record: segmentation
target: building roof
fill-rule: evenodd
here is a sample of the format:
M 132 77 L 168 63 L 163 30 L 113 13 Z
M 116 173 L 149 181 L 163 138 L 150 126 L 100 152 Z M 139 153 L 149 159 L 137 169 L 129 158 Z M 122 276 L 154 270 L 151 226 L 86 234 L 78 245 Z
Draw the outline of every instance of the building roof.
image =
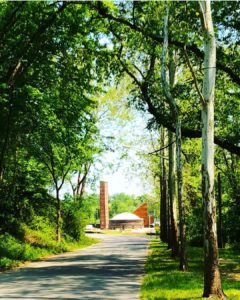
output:
M 116 220 L 141 220 L 141 218 L 140 218 L 136 215 L 132 213 L 126 212 L 118 214 L 111 219 L 111 220 L 115 221 L 114 220 L 118 221 Z

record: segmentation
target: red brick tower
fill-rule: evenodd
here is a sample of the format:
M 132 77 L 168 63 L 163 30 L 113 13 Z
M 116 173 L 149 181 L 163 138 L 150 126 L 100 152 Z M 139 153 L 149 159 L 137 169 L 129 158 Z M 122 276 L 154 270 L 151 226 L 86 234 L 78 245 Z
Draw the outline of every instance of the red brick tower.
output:
M 103 181 L 101 181 L 100 184 L 100 228 L 103 229 L 108 229 L 109 227 L 109 219 L 108 202 L 108 183 Z

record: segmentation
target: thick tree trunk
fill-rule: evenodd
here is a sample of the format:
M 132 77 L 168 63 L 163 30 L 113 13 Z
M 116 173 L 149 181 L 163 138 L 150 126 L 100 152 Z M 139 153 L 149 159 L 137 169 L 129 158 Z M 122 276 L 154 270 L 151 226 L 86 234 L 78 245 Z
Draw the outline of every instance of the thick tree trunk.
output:
M 180 112 L 176 101 L 171 92 L 171 90 L 174 86 L 176 67 L 174 54 L 171 52 L 169 56 L 169 85 L 166 78 L 167 57 L 168 51 L 168 17 L 169 11 L 167 3 L 165 3 L 164 29 L 164 39 L 162 51 L 162 70 L 161 74 L 162 82 L 162 86 L 165 98 L 171 109 L 171 113 L 174 120 L 176 124 L 176 146 L 177 168 L 177 175 L 178 197 L 179 221 L 179 227 L 180 237 L 179 241 L 180 259 L 180 270 L 187 271 L 186 238 L 185 213 L 185 207 L 182 195 L 182 171 L 181 148 L 181 123 Z
M 204 71 L 203 90 L 202 117 L 202 192 L 204 207 L 204 288 L 203 297 L 209 297 L 213 296 L 222 299 L 226 299 L 222 290 L 218 261 L 217 227 L 216 220 L 216 204 L 214 192 L 214 97 L 215 87 L 216 65 L 216 47 L 211 12 L 211 4 L 209 0 L 199 2 L 203 16 L 204 40 Z
M 61 202 L 59 193 L 59 189 L 57 187 L 56 189 L 56 240 L 57 242 L 61 242 Z
M 168 238 L 167 218 L 167 190 L 166 173 L 165 154 L 165 149 L 163 149 L 162 154 L 160 157 L 160 171 L 161 169 L 160 182 L 161 195 L 160 204 L 160 222 L 161 228 L 160 233 L 160 237 L 163 242 L 167 242 Z M 163 127 L 162 126 L 161 137 L 161 148 L 164 148 L 165 144 L 165 132 Z
M 224 248 L 223 232 L 222 215 L 222 192 L 221 175 L 219 171 L 218 176 L 218 240 L 219 246 L 220 248 Z
M 222 298 L 223 294 L 222 292 L 220 275 L 218 263 L 218 252 L 217 235 L 216 212 L 216 205 L 214 193 L 214 148 L 212 136 L 213 128 L 213 103 L 208 103 L 203 107 L 202 114 L 203 123 L 202 160 L 202 188 L 204 208 L 204 290 L 203 297 L 217 296 Z
M 178 196 L 179 218 L 179 231 L 180 237 L 179 235 L 180 266 L 180 270 L 185 271 L 188 269 L 187 259 L 186 248 L 186 234 L 185 213 L 185 204 L 183 200 L 182 189 L 183 184 L 182 173 L 182 169 L 181 148 L 182 144 L 181 135 L 181 121 L 179 117 L 179 115 L 177 119 L 176 130 L 176 147 L 177 163 L 177 167 L 178 189 Z
M 172 238 L 171 221 L 171 206 L 169 192 L 169 186 L 168 186 L 167 203 L 168 203 L 167 208 L 167 228 L 168 232 L 167 230 L 168 242 L 167 240 L 168 244 L 168 249 L 171 249 L 172 247 Z
M 169 131 L 169 145 L 170 143 L 169 150 L 169 184 L 168 182 L 169 190 L 170 214 L 171 226 L 171 239 L 172 257 L 176 257 L 178 254 L 178 237 L 177 216 L 177 209 L 176 188 L 176 170 L 175 147 L 175 143 L 173 143 L 173 133 Z

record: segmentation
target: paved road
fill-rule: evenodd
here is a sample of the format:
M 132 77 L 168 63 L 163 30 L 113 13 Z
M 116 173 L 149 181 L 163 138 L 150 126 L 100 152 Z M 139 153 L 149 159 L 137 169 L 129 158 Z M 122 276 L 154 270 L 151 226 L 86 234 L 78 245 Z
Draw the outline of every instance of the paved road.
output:
M 25 267 L 6 273 L 0 274 L 0 299 L 10 300 L 25 299 L 39 300 L 46 299 L 67 299 L 71 300 L 84 299 L 101 299 L 132 300 L 139 299 L 139 292 L 141 277 L 143 273 L 144 262 L 146 258 L 147 238 L 141 237 L 119 236 L 111 236 L 101 235 L 103 242 L 75 252 L 67 253 L 50 258 L 40 262 L 34 262 Z

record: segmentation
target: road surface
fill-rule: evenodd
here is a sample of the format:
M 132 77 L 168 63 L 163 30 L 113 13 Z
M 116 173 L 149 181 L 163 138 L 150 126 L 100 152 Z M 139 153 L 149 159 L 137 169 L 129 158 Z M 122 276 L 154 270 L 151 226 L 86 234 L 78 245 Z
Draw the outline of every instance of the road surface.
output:
M 113 235 L 98 235 L 97 237 L 103 238 L 103 242 L 77 251 L 63 254 L 52 257 L 40 262 L 35 262 L 21 268 L 15 270 L 0 274 L 0 299 L 10 300 L 25 299 L 39 300 L 48 299 L 67 299 L 71 300 L 86 299 L 98 299 L 132 300 L 139 299 L 139 292 L 141 280 L 144 270 L 144 264 L 146 256 L 148 238 L 140 237 Z

